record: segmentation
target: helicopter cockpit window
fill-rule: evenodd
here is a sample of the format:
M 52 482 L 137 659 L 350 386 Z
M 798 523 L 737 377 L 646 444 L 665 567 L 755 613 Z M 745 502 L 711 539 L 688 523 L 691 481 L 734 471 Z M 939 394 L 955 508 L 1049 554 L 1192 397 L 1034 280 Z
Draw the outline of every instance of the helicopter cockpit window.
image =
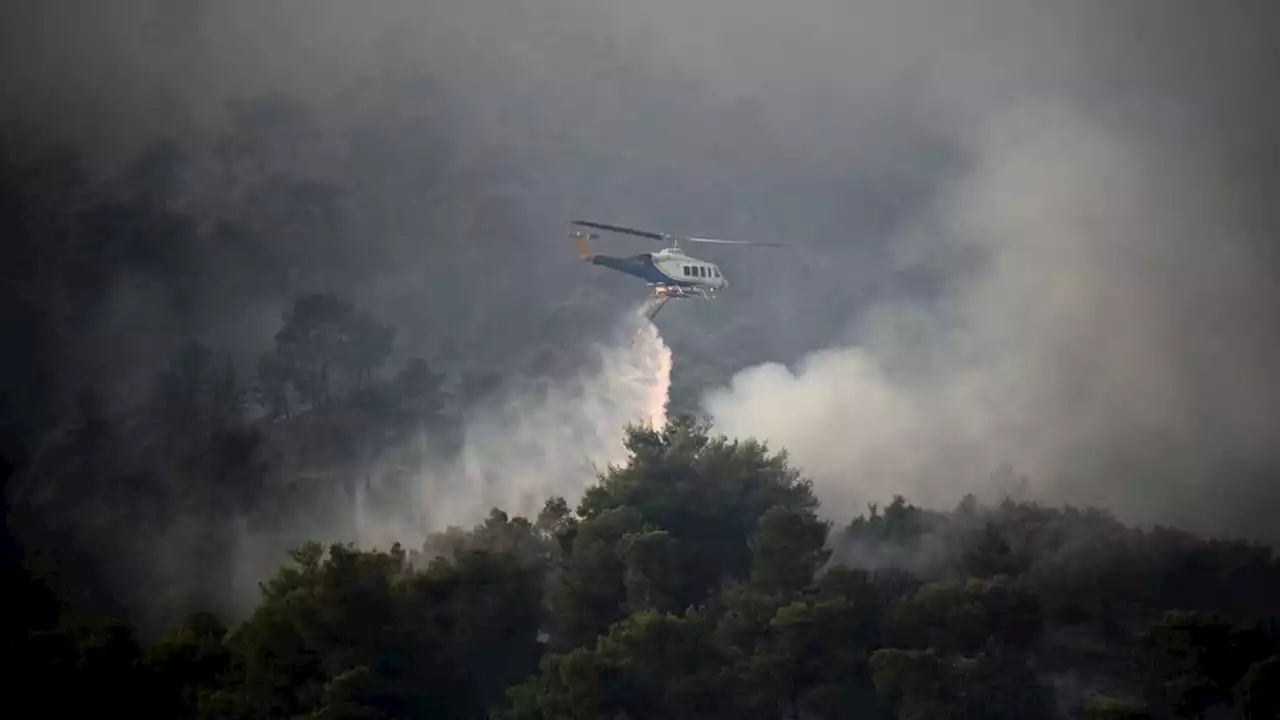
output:
M 717 268 L 713 268 L 714 276 L 718 278 L 721 277 L 721 273 L 718 267 Z

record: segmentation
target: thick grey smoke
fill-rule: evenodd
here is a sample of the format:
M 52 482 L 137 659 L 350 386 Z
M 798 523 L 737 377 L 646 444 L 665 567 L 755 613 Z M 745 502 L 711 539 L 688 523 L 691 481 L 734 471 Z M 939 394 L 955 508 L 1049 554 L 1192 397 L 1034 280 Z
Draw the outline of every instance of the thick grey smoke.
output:
M 567 381 L 542 383 L 540 388 L 517 388 L 501 404 L 480 410 L 465 424 L 461 455 L 447 460 L 433 459 L 414 475 L 400 504 L 373 507 L 360 500 L 355 508 L 357 537 L 361 544 L 387 546 L 394 541 L 417 546 L 430 534 L 451 526 L 470 527 L 493 508 L 530 518 L 535 517 L 545 501 L 555 495 L 567 499 L 572 506 L 608 465 L 625 463 L 624 433 L 629 424 L 661 427 L 665 422 L 672 357 L 655 326 L 637 312 L 632 314 L 614 339 L 596 346 L 597 361 L 592 370 Z
M 454 527 L 471 528 L 494 508 L 533 519 L 551 496 L 564 497 L 572 506 L 608 465 L 625 463 L 624 435 L 628 424 L 663 426 L 673 357 L 654 325 L 635 311 L 620 322 L 615 336 L 594 344 L 595 364 L 570 379 L 512 388 L 500 401 L 475 411 L 464 426 L 461 452 L 451 457 L 432 450 L 426 438 L 390 450 L 386 457 L 375 458 L 364 474 L 369 482 L 357 486 L 353 495 L 340 489 L 296 522 L 287 520 L 257 528 L 241 525 L 235 534 L 236 576 L 233 594 L 237 606 L 250 609 L 257 600 L 257 583 L 274 571 L 287 550 L 306 539 L 353 541 L 363 547 L 387 548 L 396 543 L 419 549 L 429 535 Z
M 1031 476 L 1034 489 L 1047 500 L 1108 505 L 1133 518 L 1213 525 L 1220 519 L 1201 515 L 1223 497 L 1224 484 L 1256 482 L 1238 469 L 1271 463 L 1280 434 L 1272 310 L 1262 302 L 1274 294 L 1270 270 L 1250 254 L 1241 219 L 1226 211 L 1232 198 L 1216 188 L 1226 179 L 1181 173 L 1182 158 L 1170 158 L 1146 140 L 1098 124 L 1072 106 L 1048 105 L 1017 109 L 994 119 L 974 151 L 972 170 L 941 196 L 932 213 L 895 241 L 905 268 L 968 253 L 968 269 L 950 277 L 951 287 L 934 300 L 873 304 L 865 310 L 862 343 L 811 354 L 793 371 L 774 364 L 742 371 L 728 389 L 710 394 L 707 405 L 721 431 L 760 435 L 789 448 L 840 509 L 900 492 L 925 503 L 948 504 L 981 487 L 986 474 L 1005 461 Z
M 719 379 L 753 365 L 706 399 L 720 431 L 763 436 L 786 447 L 817 481 L 837 518 L 898 491 L 918 502 L 948 504 L 1008 461 L 1047 499 L 1102 503 L 1136 519 L 1171 521 L 1225 533 L 1263 532 L 1277 503 L 1276 332 L 1277 136 L 1275 2 L 945 0 L 616 2 L 587 0 L 351 3 L 334 0 L 239 2 L 123 0 L 106 5 L 50 1 L 4 11 L 3 120 L 80 140 L 111 160 L 158 136 L 206 142 L 223 131 L 225 101 L 277 89 L 304 101 L 327 136 L 303 164 L 351 191 L 354 258 L 378 257 L 380 274 L 356 288 L 373 312 L 399 327 L 398 349 L 436 359 L 430 348 L 447 348 L 455 367 L 516 357 L 561 302 L 606 309 L 640 287 L 578 266 L 560 242 L 566 218 L 579 216 L 681 232 L 787 242 L 787 252 L 706 250 L 734 283 L 721 301 L 669 309 L 658 319 L 679 369 Z M 564 484 L 468 484 L 465 496 L 423 494 L 407 515 L 466 524 L 493 504 L 517 504 Z M 524 469 L 495 446 L 554 416 L 509 407 L 469 427 L 473 464 L 449 469 L 464 477 Z M 265 302 L 225 308 L 213 333 L 256 352 L 267 342 L 279 312 Z M 577 463 L 585 443 L 542 446 L 549 467 Z M 143 344 L 104 320 L 102 351 Z M 163 303 L 130 302 L 131 325 L 164 325 L 136 308 Z M 193 194 L 213 193 L 214 181 L 198 175 Z M 444 253 L 435 239 L 465 239 Z M 571 317 L 566 335 L 589 335 Z M 448 263 L 465 255 L 467 274 Z
M 1275 187 L 1274 141 L 1253 144 L 1236 133 L 1258 121 L 1249 111 L 1275 118 L 1274 108 L 1247 95 L 1215 87 L 1215 108 L 1188 104 L 1212 77 L 1226 84 L 1257 76 L 1258 39 L 1238 18 L 1214 17 L 1200 31 L 1175 23 L 1172 35 L 1200 40 L 1185 47 L 1202 66 L 1179 87 L 1143 86 L 1150 107 L 1099 91 L 1108 72 L 1153 72 L 1149 58 L 1135 52 L 1128 67 L 1114 65 L 1115 49 L 1091 59 L 1082 44 L 1075 68 L 1053 83 L 1038 82 L 966 116 L 947 114 L 965 102 L 937 104 L 963 170 L 940 185 L 932 203 L 889 237 L 894 275 L 929 274 L 942 280 L 931 298 L 887 298 L 859 307 L 851 324 L 854 340 L 804 357 L 793 370 L 776 363 L 746 369 L 705 401 L 720 431 L 761 436 L 789 448 L 817 483 L 835 517 L 897 492 L 930 505 L 952 504 L 965 493 L 989 491 L 988 474 L 1005 461 L 1030 477 L 1032 492 L 1048 501 L 1107 505 L 1129 520 L 1174 523 L 1201 530 L 1279 538 L 1269 517 L 1280 499 L 1280 393 L 1274 210 L 1259 202 L 1258 187 Z M 1053 42 L 1001 70 L 1021 75 L 1047 69 L 1036 62 L 1055 51 Z

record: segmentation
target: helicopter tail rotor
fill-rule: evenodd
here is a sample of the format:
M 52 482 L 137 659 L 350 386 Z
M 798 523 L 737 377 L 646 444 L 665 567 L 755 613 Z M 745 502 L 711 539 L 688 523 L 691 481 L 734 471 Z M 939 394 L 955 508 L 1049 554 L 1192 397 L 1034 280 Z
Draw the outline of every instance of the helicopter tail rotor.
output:
M 579 231 L 570 232 L 570 239 L 581 260 L 589 262 L 594 258 L 594 254 L 590 250 L 587 244 L 587 239 L 594 236 L 585 232 Z

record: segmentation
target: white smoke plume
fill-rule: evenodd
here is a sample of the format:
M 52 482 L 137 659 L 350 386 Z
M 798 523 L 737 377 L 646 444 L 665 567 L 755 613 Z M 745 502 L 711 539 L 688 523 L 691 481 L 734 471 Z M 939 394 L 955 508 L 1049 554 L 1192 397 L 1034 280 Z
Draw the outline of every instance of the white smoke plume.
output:
M 899 492 L 918 504 L 946 507 L 970 491 L 982 492 L 991 472 L 1006 461 L 1030 479 L 1030 492 L 1045 501 L 1103 505 L 1132 522 L 1163 522 L 1212 531 L 1226 526 L 1224 498 L 1261 487 L 1244 469 L 1266 467 L 1280 438 L 1280 387 L 1274 380 L 1269 271 L 1243 215 L 1234 214 L 1229 177 L 1214 178 L 1211 158 L 1195 158 L 1196 175 L 1187 175 L 1188 151 L 1107 123 L 1071 104 L 1044 104 L 994 115 L 969 147 L 969 169 L 910 230 L 894 240 L 902 269 L 945 268 L 946 288 L 935 301 L 876 302 L 862 312 L 857 343 L 812 354 L 792 369 L 773 364 L 747 369 L 705 399 L 718 431 L 763 438 L 788 449 L 820 490 L 826 512 L 840 519 Z M 1267 522 L 1237 524 L 1235 533 L 1267 534 Z
M 624 434 L 628 424 L 664 425 L 673 356 L 653 324 L 638 311 L 628 319 L 613 342 L 599 344 L 594 369 L 569 381 L 514 395 L 500 406 L 479 412 L 466 424 L 461 454 L 445 463 L 434 463 L 417 476 L 406 504 L 389 513 L 360 502 L 357 509 L 357 540 L 360 545 L 386 547 L 395 542 L 417 547 L 429 534 L 452 526 L 471 527 L 496 506 L 512 515 L 535 516 L 549 497 L 563 496 L 572 504 L 608 464 L 625 462 Z

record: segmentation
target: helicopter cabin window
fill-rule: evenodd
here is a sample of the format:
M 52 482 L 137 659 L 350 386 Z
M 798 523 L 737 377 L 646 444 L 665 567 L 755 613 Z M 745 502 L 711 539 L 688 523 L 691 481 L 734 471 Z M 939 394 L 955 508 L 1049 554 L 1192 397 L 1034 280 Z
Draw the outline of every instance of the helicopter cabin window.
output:
M 699 267 L 700 276 L 703 277 L 707 277 L 707 269 L 704 265 Z
M 683 274 L 686 276 L 692 276 L 691 266 L 685 265 L 682 268 Z

